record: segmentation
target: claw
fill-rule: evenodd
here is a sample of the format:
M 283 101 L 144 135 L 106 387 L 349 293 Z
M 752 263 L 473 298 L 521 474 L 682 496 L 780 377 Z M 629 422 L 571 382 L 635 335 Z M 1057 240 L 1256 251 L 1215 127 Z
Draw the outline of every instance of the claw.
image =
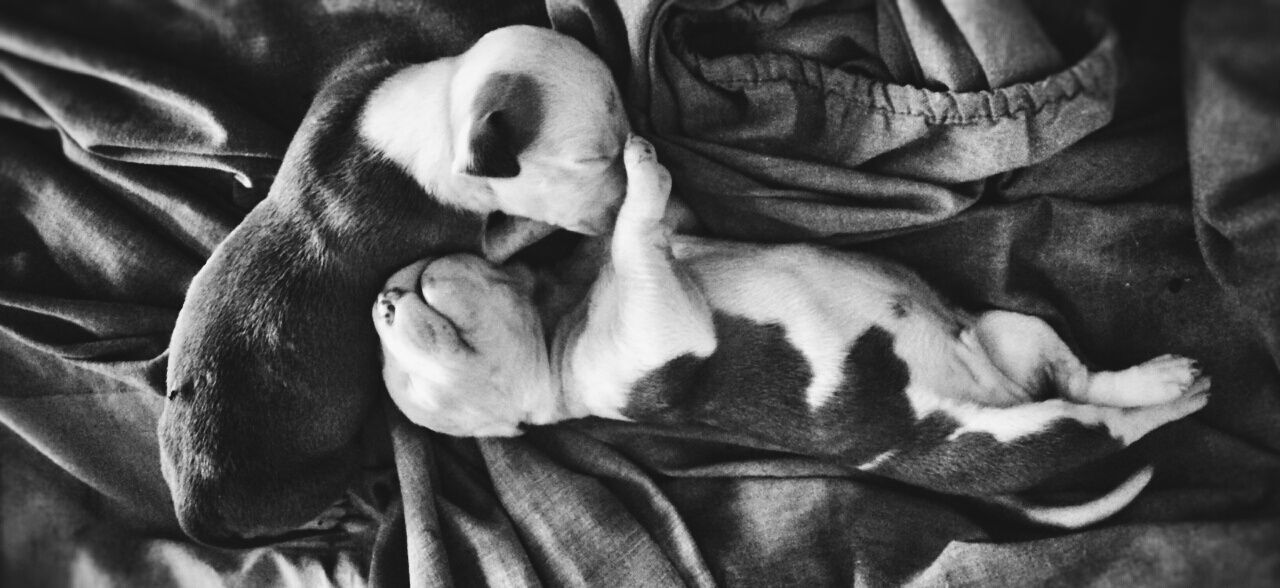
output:
M 629 158 L 636 162 L 646 161 L 652 159 L 655 155 L 655 150 L 651 143 L 640 136 L 633 133 L 628 138 L 628 144 L 624 152 L 624 159 Z

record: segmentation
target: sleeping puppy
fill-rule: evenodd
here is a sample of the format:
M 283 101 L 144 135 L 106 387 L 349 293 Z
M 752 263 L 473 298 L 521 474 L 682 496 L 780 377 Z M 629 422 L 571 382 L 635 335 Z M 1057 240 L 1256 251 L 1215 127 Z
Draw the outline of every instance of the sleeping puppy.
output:
M 341 70 L 323 89 L 290 147 L 270 193 L 221 244 L 193 280 L 172 336 L 167 377 L 168 401 L 158 424 L 163 468 L 182 528 L 197 541 L 224 546 L 249 545 L 297 528 L 341 498 L 357 467 L 358 434 L 381 385 L 375 337 L 365 310 L 388 273 L 424 255 L 470 251 L 500 260 L 556 224 L 589 234 L 606 230 L 626 187 L 620 154 L 628 129 L 610 72 L 592 53 L 572 38 L 544 29 L 522 26 L 493 31 L 460 56 L 409 66 L 380 63 Z M 565 199 L 563 194 L 592 194 L 601 200 Z M 497 209 L 509 213 L 498 222 L 486 222 Z
M 374 305 L 374 323 L 382 343 L 386 386 L 399 408 L 417 423 L 453 435 L 515 435 L 522 423 L 540 424 L 587 416 L 658 423 L 697 423 L 750 433 L 781 446 L 942 492 L 994 499 L 1042 523 L 1076 528 L 1103 519 L 1129 503 L 1151 478 L 1147 467 L 1101 498 L 1083 505 L 1033 508 L 1004 497 L 1125 447 L 1156 428 L 1197 411 L 1206 404 L 1209 381 L 1189 359 L 1167 355 L 1119 372 L 1089 372 L 1047 324 L 1030 316 L 999 310 L 973 315 L 953 307 L 908 269 L 879 258 L 809 245 L 760 245 L 673 235 L 664 219 L 671 181 L 647 143 L 637 138 L 626 147 L 627 193 L 614 227 L 604 265 L 584 301 L 570 313 L 541 319 L 531 299 L 535 283 L 527 268 L 494 266 L 472 255 L 447 256 L 421 261 L 393 275 Z M 541 333 L 554 332 L 548 349 Z

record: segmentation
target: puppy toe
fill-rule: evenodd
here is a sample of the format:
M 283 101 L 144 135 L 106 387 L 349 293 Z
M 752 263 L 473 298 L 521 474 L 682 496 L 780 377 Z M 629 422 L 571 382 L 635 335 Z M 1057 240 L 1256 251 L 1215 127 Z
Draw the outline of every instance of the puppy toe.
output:
M 627 142 L 624 148 L 624 162 L 629 168 L 633 165 L 656 160 L 656 151 L 651 143 L 637 134 L 633 133 L 628 136 Z
M 627 191 L 616 223 L 625 230 L 629 228 L 644 230 L 660 224 L 665 215 L 672 182 L 670 172 L 658 162 L 652 145 L 640 137 L 632 135 L 625 150 L 624 157 L 627 174 Z
M 1178 413 L 1177 419 L 1188 416 L 1204 408 L 1209 402 L 1210 396 L 1206 389 L 1199 392 L 1188 394 L 1170 403 L 1176 406 Z
M 1211 378 L 1206 375 L 1197 375 L 1187 392 L 1188 395 L 1196 395 L 1207 394 L 1211 386 Z
M 1162 386 L 1174 386 L 1182 393 L 1186 393 L 1201 374 L 1197 362 L 1189 358 L 1173 355 L 1165 355 L 1149 361 L 1140 366 L 1149 372 L 1154 380 L 1158 381 Z
M 637 189 L 646 189 L 661 192 L 670 191 L 670 174 L 657 160 L 656 151 L 652 144 L 637 135 L 632 135 L 624 150 L 624 163 L 627 173 L 629 191 Z

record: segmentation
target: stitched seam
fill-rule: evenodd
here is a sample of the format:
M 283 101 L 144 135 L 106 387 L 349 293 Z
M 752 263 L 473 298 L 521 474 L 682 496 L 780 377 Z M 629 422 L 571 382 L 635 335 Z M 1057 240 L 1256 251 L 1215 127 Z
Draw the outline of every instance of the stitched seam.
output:
M 793 62 L 787 66 L 799 69 L 800 75 L 763 78 L 740 77 L 720 78 L 707 74 L 706 63 L 711 60 L 690 50 L 684 39 L 684 27 L 676 26 L 669 37 L 677 58 L 691 58 L 697 74 L 706 82 L 729 89 L 741 89 L 769 84 L 786 84 L 820 90 L 824 96 L 837 96 L 869 111 L 924 119 L 928 125 L 969 126 L 1033 116 L 1052 106 L 1065 103 L 1080 96 L 1100 97 L 1109 94 L 1106 90 L 1094 91 L 1091 84 L 1085 82 L 1086 77 L 1096 80 L 1105 77 L 1116 69 L 1112 56 L 1117 42 L 1113 30 L 1104 26 L 1095 46 L 1082 58 L 1066 69 L 1036 81 L 1019 83 L 995 89 L 970 92 L 942 92 L 860 76 L 817 62 L 786 54 L 762 52 L 760 59 L 747 59 L 746 63 L 757 71 L 779 60 Z M 957 108 L 942 116 L 936 113 L 901 110 L 892 104 L 879 104 L 853 92 L 860 86 L 870 89 L 885 89 L 902 88 L 911 93 L 919 93 L 927 101 L 931 95 L 951 97 L 988 95 L 1003 96 L 1010 102 L 1009 94 L 1028 91 L 1015 89 L 1026 88 L 1053 80 L 1064 80 L 1068 78 L 1074 82 L 1074 88 L 1053 95 L 1038 105 L 1010 108 L 1001 113 L 979 112 L 967 116 Z M 854 83 L 840 82 L 826 85 L 804 74 L 809 65 L 816 68 L 822 81 L 831 75 L 851 77 Z
M 800 85 L 822 91 L 826 96 L 837 95 L 869 110 L 903 116 L 930 119 L 937 124 L 944 124 L 950 126 L 969 126 L 1014 119 L 1022 115 L 1035 115 L 1049 107 L 1061 104 L 1080 96 L 1102 96 L 1106 93 L 1094 93 L 1083 88 L 1084 84 L 1078 83 L 1079 88 L 1069 93 L 1065 93 L 1055 97 L 1038 106 L 1012 109 L 1002 114 L 976 114 L 972 116 L 965 116 L 960 113 L 954 113 L 955 118 L 924 112 L 914 112 L 898 110 L 890 106 L 878 105 L 841 88 L 832 88 L 802 80 L 780 78 L 765 80 L 731 79 L 714 81 L 725 86 L 736 85 L 740 88 L 777 84 Z M 903 86 L 914 89 L 920 89 L 913 86 Z M 1072 74 L 1078 79 L 1078 75 Z

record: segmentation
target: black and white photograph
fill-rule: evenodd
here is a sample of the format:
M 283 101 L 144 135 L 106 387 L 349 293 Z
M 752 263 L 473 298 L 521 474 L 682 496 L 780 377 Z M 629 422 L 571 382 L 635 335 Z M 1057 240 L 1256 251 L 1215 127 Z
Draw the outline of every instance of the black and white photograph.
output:
M 1280 1 L 1258 0 L 0 0 L 0 585 L 7 588 L 950 587 L 1274 588 L 1280 585 Z

